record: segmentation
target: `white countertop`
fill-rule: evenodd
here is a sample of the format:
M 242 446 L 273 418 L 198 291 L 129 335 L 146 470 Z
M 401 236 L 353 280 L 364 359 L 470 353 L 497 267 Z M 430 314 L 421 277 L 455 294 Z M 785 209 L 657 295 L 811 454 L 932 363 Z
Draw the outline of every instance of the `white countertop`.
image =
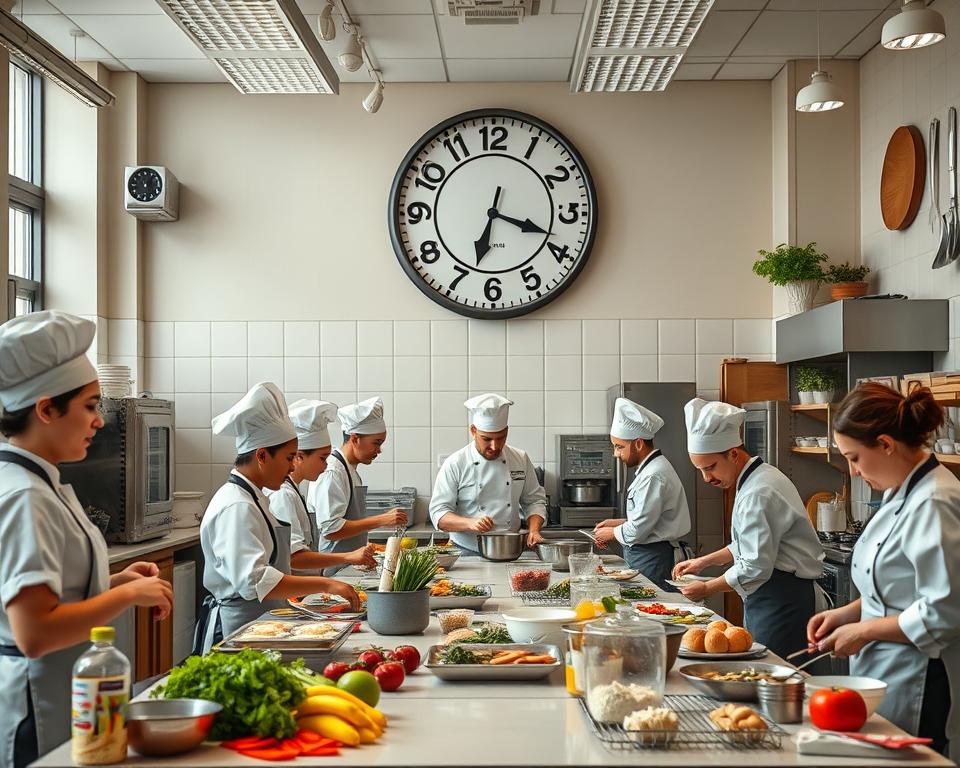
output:
M 337 758 L 297 758 L 292 765 L 409 766 L 513 766 L 520 767 L 627 765 L 672 766 L 716 765 L 733 766 L 885 766 L 891 761 L 797 755 L 793 741 L 785 736 L 781 750 L 702 749 L 634 750 L 622 751 L 608 748 L 594 736 L 577 700 L 566 694 L 562 670 L 543 682 L 522 683 L 443 682 L 423 668 L 407 678 L 399 692 L 383 694 L 379 707 L 389 718 L 389 727 L 380 742 L 355 749 L 344 748 Z M 493 595 L 483 612 L 499 611 L 520 603 L 510 596 L 504 566 L 473 558 L 461 558 L 450 574 L 453 579 L 493 585 Z M 208 743 L 181 757 L 162 759 L 146 758 L 131 754 L 128 765 L 147 766 L 174 765 L 178 768 L 203 766 L 266 765 Z M 338 656 L 348 659 L 356 649 L 375 644 L 389 647 L 409 643 L 423 651 L 442 637 L 435 618 L 422 636 L 381 637 L 367 630 L 350 637 Z M 892 760 L 899 765 L 945 766 L 954 764 L 926 748 Z M 45 768 L 72 766 L 68 743 L 33 764 Z M 673 670 L 667 678 L 667 693 L 694 693 L 688 684 Z M 863 730 L 875 733 L 899 733 L 897 728 L 875 715 Z M 791 735 L 801 726 L 780 726 Z M 683 599 L 677 594 L 662 595 L 673 602 Z M 676 667 L 688 663 L 679 658 Z M 350 580 L 349 570 L 340 575 Z
M 181 549 L 192 545 L 199 541 L 200 535 L 199 525 L 188 528 L 174 528 L 167 534 L 161 537 L 134 544 L 114 544 L 108 546 L 109 565 L 139 558 L 161 550 L 170 548 Z

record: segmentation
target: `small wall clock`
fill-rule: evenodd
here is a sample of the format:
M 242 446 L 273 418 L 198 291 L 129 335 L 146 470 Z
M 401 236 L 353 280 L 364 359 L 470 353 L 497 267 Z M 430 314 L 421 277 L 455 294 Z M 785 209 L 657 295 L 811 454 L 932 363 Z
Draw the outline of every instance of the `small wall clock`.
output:
M 504 318 L 522 315 L 546 305 L 571 285 L 589 258 L 596 230 L 596 192 L 587 165 L 575 147 L 556 129 L 532 115 L 504 109 L 482 109 L 459 114 L 431 128 L 414 144 L 401 163 L 391 187 L 388 216 L 391 237 L 396 256 L 409 278 L 433 301 L 460 314 L 475 318 Z

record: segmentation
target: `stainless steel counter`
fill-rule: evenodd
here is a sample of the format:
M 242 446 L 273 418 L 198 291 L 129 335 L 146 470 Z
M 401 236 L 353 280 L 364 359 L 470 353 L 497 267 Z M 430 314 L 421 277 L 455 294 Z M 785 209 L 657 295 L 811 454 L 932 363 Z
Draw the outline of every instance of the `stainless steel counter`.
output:
M 109 563 L 111 566 L 121 562 L 135 560 L 164 549 L 183 549 L 194 545 L 200 541 L 199 525 L 191 528 L 175 529 L 162 537 L 134 544 L 112 545 L 108 546 Z

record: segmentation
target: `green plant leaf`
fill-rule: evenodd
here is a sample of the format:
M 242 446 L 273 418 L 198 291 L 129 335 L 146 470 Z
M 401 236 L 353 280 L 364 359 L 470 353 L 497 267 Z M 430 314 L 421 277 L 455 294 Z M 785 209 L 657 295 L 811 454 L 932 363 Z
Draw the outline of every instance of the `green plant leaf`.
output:
M 823 282 L 825 273 L 821 265 L 827 260 L 827 256 L 816 249 L 816 242 L 811 242 L 805 247 L 782 243 L 773 251 L 759 250 L 760 259 L 754 262 L 752 269 L 755 274 L 768 280 L 772 285 L 784 286 L 792 282 L 807 281 Z

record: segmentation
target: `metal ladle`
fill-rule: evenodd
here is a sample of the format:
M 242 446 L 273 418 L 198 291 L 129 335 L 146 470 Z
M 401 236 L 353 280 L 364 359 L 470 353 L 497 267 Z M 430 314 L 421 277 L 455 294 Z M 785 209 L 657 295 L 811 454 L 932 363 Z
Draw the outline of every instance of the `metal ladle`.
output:
M 958 256 L 957 246 L 958 241 L 957 232 L 958 225 L 957 214 L 957 175 L 956 171 L 957 157 L 957 120 L 956 108 L 951 107 L 948 112 L 948 175 L 950 197 L 948 209 L 943 215 L 940 244 L 932 265 L 932 269 L 938 269 L 952 263 Z

